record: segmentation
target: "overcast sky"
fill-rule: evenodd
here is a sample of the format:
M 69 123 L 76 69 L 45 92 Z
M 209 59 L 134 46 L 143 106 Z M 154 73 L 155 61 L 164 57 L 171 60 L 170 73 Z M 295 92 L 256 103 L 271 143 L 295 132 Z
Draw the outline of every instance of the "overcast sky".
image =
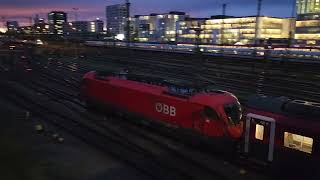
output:
M 105 6 L 124 2 L 126 0 L 0 0 L 0 16 L 4 17 L 8 20 L 13 20 L 18 17 L 20 21 L 28 22 L 27 18 L 20 18 L 23 17 L 29 17 L 38 14 L 42 17 L 47 17 L 47 13 L 52 10 L 62 10 L 69 13 L 69 20 L 73 21 L 75 17 L 74 13 L 72 12 L 72 8 L 79 8 L 78 13 L 79 19 L 87 20 L 91 20 L 98 17 L 104 20 L 105 18 Z M 254 15 L 256 14 L 257 4 L 257 0 L 131 0 L 132 6 L 132 14 L 145 14 L 166 12 L 175 10 L 176 11 L 184 11 L 194 17 L 208 17 L 211 15 L 221 14 L 221 7 L 223 3 L 228 3 L 227 11 L 227 15 L 241 16 Z M 262 9 L 262 15 L 273 16 L 287 17 L 291 16 L 292 7 L 295 0 L 263 0 Z

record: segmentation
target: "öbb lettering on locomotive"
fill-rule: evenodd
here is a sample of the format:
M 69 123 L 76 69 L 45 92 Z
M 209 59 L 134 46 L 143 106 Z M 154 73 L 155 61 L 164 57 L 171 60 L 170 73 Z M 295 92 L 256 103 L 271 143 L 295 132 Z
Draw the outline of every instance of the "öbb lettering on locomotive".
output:
M 176 116 L 176 108 L 174 106 L 170 106 L 166 104 L 160 103 L 156 103 L 155 106 L 155 108 L 158 113 L 162 113 L 166 115 L 172 116 Z

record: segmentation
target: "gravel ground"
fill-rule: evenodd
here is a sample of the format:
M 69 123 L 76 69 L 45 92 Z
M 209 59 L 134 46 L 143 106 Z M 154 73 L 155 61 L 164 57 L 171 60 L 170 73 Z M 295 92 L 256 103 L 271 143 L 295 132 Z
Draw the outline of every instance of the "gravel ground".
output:
M 25 119 L 25 111 L 12 106 L 1 100 L 0 105 L 1 120 L 0 133 L 0 145 L 1 149 L 0 158 L 1 162 L 0 167 L 0 179 L 7 180 L 14 180 L 18 179 L 25 180 L 70 180 L 74 179 L 76 180 L 89 179 L 95 180 L 110 179 L 114 180 L 133 179 L 137 179 L 142 180 L 146 178 L 135 170 L 127 166 L 121 162 L 109 156 L 104 153 L 92 148 L 79 140 L 63 132 L 57 131 L 56 128 L 43 123 L 41 120 L 31 116 L 29 119 Z M 41 123 L 45 131 L 37 133 L 35 126 Z M 59 134 L 59 137 L 64 138 L 64 142 L 60 143 L 54 138 L 54 134 Z

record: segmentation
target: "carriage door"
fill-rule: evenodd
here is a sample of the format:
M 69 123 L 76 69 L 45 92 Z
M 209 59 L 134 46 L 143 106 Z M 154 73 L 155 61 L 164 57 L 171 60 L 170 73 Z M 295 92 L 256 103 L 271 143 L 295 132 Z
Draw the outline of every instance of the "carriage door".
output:
M 275 135 L 275 120 L 271 118 L 250 113 L 247 116 L 245 130 L 245 151 L 249 156 L 251 158 L 266 162 L 272 162 L 273 160 L 274 147 Z

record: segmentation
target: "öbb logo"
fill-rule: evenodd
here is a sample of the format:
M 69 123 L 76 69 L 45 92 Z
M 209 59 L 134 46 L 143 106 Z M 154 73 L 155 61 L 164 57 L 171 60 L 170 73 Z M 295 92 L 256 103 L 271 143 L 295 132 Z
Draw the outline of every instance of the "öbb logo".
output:
M 174 106 L 170 106 L 165 104 L 160 103 L 156 103 L 156 110 L 157 112 L 165 114 L 165 115 L 176 116 L 176 108 Z

